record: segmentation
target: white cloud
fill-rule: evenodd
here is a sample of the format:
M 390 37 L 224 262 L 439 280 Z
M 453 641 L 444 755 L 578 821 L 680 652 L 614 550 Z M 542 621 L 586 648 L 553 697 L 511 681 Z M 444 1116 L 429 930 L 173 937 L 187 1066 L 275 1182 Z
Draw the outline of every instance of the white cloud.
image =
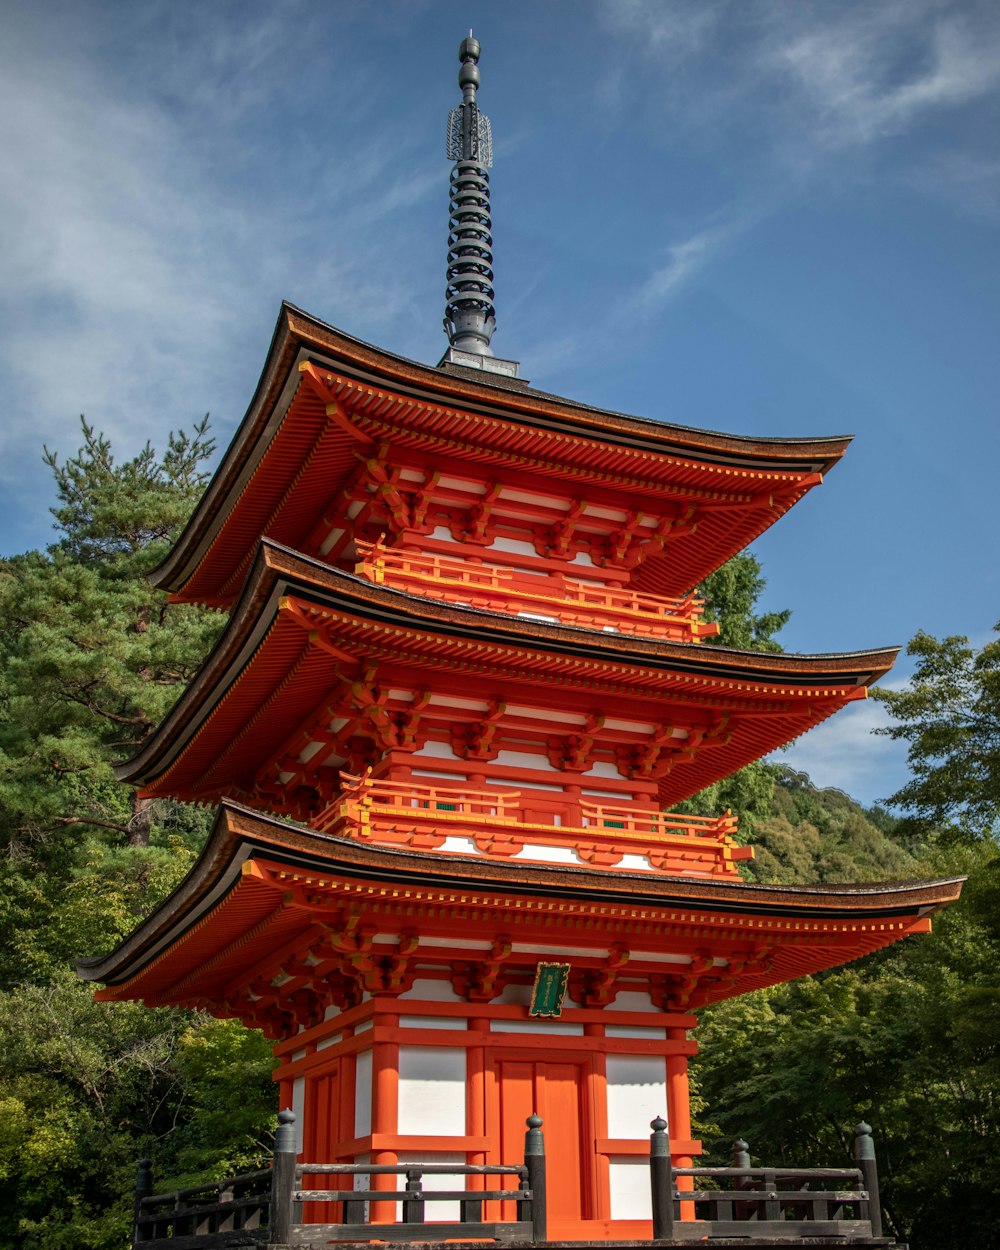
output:
M 771 760 L 808 774 L 818 788 L 839 788 L 866 805 L 882 802 L 903 785 L 908 777 L 905 745 L 872 732 L 891 723 L 883 705 L 871 699 L 848 705 L 834 716 L 797 740 L 787 749 L 772 756 Z M 889 688 L 901 688 L 905 682 L 883 683 Z
M 110 68 L 91 47 L 41 38 L 43 23 L 28 16 L 0 50 L 0 296 L 0 380 L 9 399 L 0 431 L 0 478 L 9 492 L 26 495 L 24 508 L 41 510 L 41 443 L 64 450 L 77 446 L 76 415 L 84 411 L 124 454 L 226 400 L 220 432 L 241 414 L 280 296 L 304 301 L 320 290 L 329 301 L 312 309 L 333 319 L 341 308 L 355 331 L 397 315 L 413 297 L 405 265 L 423 263 L 418 248 L 406 248 L 406 230 L 395 231 L 405 257 L 388 251 L 371 221 L 392 212 L 405 223 L 413 206 L 441 188 L 442 173 L 414 172 L 415 159 L 399 142 L 389 143 L 367 116 L 370 103 L 349 66 L 326 92 L 337 111 L 337 128 L 324 143 L 323 161 L 299 161 L 296 182 L 282 177 L 281 161 L 295 162 L 270 135 L 256 134 L 285 83 L 292 40 L 276 41 L 278 18 L 261 17 L 233 32 L 221 13 L 199 22 L 200 39 L 177 32 L 176 56 L 136 50 L 135 61 Z M 335 212 L 338 232 L 330 238 L 324 219 Z M 163 31 L 170 10 L 155 6 Z
M 791 90 L 789 117 L 807 121 L 811 143 L 836 148 L 870 145 L 903 132 L 933 112 L 970 102 L 994 91 L 1000 83 L 1000 29 L 975 21 L 974 8 L 949 11 L 909 1 L 835 10 L 826 21 L 791 38 L 783 38 L 774 27 L 759 61 L 762 69 L 788 73 Z

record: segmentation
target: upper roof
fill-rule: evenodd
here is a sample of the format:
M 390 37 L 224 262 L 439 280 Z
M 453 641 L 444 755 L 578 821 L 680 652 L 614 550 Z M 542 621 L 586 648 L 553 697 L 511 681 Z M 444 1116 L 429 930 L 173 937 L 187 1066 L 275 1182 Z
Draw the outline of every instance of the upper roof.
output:
M 638 496 L 648 507 L 657 497 L 696 502 L 707 515 L 680 557 L 673 548 L 667 576 L 649 590 L 682 594 L 766 529 L 841 458 L 850 437 L 771 439 L 719 433 L 603 410 L 540 391 L 514 380 L 450 364 L 434 369 L 369 345 L 283 303 L 261 377 L 246 416 L 174 550 L 153 575 L 154 582 L 184 600 L 226 603 L 235 600 L 262 535 L 301 550 L 342 478 L 355 466 L 357 450 L 398 441 L 432 456 L 523 466 L 525 471 Z

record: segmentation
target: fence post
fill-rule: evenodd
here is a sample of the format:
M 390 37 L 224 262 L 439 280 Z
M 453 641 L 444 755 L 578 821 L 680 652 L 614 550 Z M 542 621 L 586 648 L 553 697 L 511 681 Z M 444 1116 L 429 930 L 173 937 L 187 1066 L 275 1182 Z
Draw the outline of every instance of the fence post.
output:
M 658 1116 L 649 1124 L 653 1131 L 650 1140 L 650 1166 L 652 1209 L 653 1240 L 672 1240 L 674 1233 L 673 1181 L 669 1137 L 667 1131 L 667 1122 Z
M 140 1226 L 139 1222 L 142 1214 L 142 1199 L 151 1196 L 153 1192 L 152 1164 L 150 1159 L 144 1158 L 138 1162 L 136 1179 L 132 1244 L 135 1246 L 145 1239 L 140 1237 Z
M 269 1242 L 282 1245 L 289 1243 L 296 1174 L 296 1150 L 294 1125 L 296 1117 L 292 1111 L 287 1109 L 278 1112 L 279 1125 L 275 1137 L 271 1182 L 271 1196 L 268 1227 Z
M 543 1135 L 541 1131 L 542 1119 L 534 1113 L 526 1119 L 527 1130 L 525 1137 L 524 1161 L 532 1194 L 531 1212 L 532 1216 L 532 1240 L 534 1243 L 547 1241 L 546 1182 L 546 1166 Z
M 402 1205 L 402 1213 L 403 1223 L 411 1224 L 422 1224 L 425 1220 L 425 1207 L 423 1199 L 422 1172 L 418 1169 L 406 1171 L 406 1178 L 405 1189 L 407 1196 Z
M 862 1173 L 863 1183 L 869 1194 L 868 1211 L 873 1237 L 882 1237 L 882 1219 L 876 1159 L 871 1127 L 863 1121 L 855 1127 L 855 1162 Z

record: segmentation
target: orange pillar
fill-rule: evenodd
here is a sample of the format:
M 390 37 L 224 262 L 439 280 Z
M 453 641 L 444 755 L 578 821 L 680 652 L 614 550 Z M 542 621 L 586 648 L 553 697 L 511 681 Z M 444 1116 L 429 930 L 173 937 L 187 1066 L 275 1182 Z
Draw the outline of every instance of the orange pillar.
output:
M 668 1102 L 669 1134 L 672 1140 L 686 1143 L 690 1142 L 692 1133 L 690 1110 L 690 1098 L 687 1054 L 679 1052 L 666 1055 L 666 1066 Z M 668 1042 L 687 1043 L 687 1033 L 685 1029 L 674 1028 L 666 1030 Z M 672 1154 L 672 1166 L 682 1168 L 693 1167 L 693 1158 L 688 1154 Z M 682 1202 L 680 1206 L 680 1219 L 691 1220 L 695 1219 L 694 1203 Z M 693 1190 L 693 1178 L 681 1177 L 678 1181 L 678 1190 Z
M 395 1150 L 377 1148 L 376 1143 L 380 1137 L 398 1135 L 398 1090 L 399 1048 L 397 1044 L 381 1042 L 374 1045 L 373 1054 L 372 1162 L 379 1165 L 395 1165 L 399 1160 Z M 395 1202 L 372 1202 L 371 1209 L 371 1222 L 394 1222 L 396 1214 Z M 372 1189 L 395 1189 L 398 1176 L 372 1176 Z M 378 1015 L 373 1022 L 375 1027 L 386 1026 L 395 1029 L 399 1017 Z

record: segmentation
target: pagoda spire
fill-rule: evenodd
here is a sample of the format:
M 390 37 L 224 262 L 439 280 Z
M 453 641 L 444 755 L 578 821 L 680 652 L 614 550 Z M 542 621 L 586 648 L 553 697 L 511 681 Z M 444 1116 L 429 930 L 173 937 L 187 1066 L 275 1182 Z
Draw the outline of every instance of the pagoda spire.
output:
M 492 357 L 490 343 L 495 327 L 491 226 L 488 169 L 492 163 L 492 139 L 490 121 L 478 108 L 477 91 L 480 81 L 479 61 L 481 46 L 470 31 L 459 47 L 460 69 L 458 79 L 462 92 L 462 104 L 449 112 L 445 154 L 455 163 L 450 176 L 450 200 L 445 327 L 452 349 L 481 356 Z

